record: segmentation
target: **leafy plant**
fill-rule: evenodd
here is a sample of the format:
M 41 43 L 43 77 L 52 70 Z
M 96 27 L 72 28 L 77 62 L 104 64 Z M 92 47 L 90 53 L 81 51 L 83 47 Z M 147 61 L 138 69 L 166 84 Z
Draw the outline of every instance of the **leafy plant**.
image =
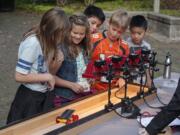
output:
M 16 0 L 16 8 L 26 10 L 28 11 L 43 12 L 57 5 L 61 7 L 66 13 L 71 14 L 75 13 L 76 12 L 81 12 L 84 10 L 85 6 L 84 2 L 86 2 L 86 5 L 93 4 L 94 4 L 99 7 L 106 11 L 112 11 L 121 8 L 123 8 L 130 11 L 152 11 L 153 9 L 153 1 L 155 0 Z M 161 13 L 175 16 L 180 16 L 180 8 L 180 1 L 178 0 L 161 0 L 161 9 L 160 11 Z M 173 6 L 177 8 L 175 8 L 173 10 Z M 173 4 L 174 2 L 174 6 Z

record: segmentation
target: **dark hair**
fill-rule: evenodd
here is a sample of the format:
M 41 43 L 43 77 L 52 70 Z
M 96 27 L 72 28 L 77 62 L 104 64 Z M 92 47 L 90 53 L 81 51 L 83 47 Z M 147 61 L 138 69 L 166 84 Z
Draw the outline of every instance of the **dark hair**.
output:
M 132 29 L 134 27 L 140 27 L 144 29 L 146 32 L 148 24 L 148 23 L 144 16 L 140 15 L 135 15 L 137 16 L 133 16 L 131 19 L 130 24 L 130 29 Z
M 105 21 L 105 15 L 101 8 L 97 7 L 93 5 L 89 5 L 89 7 L 88 5 L 84 11 L 84 13 L 89 19 L 89 17 L 93 17 L 93 16 L 98 18 L 102 23 Z

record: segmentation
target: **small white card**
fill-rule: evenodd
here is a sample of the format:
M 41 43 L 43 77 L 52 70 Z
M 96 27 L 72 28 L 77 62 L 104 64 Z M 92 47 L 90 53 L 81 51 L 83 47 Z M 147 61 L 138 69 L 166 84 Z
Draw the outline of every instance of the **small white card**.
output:
M 86 82 L 78 82 L 78 85 L 79 83 L 82 87 L 83 85 L 84 91 L 85 92 L 89 92 L 90 90 L 90 85 Z

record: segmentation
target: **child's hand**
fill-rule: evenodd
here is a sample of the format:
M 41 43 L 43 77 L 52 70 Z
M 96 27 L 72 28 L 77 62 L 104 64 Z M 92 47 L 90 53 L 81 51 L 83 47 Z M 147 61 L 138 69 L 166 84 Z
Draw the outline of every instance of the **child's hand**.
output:
M 51 74 L 55 75 L 60 67 L 61 67 L 62 62 L 64 61 L 64 57 L 63 53 L 59 50 L 58 51 L 55 58 L 49 63 L 49 70 Z
M 124 79 L 121 78 L 120 77 L 116 83 L 116 86 L 120 86 L 119 87 L 120 90 L 125 84 L 125 83 Z
M 90 85 L 94 83 L 95 81 L 95 79 L 87 79 L 87 80 L 89 84 Z
M 77 83 L 73 83 L 72 81 L 71 86 L 71 88 L 74 92 L 79 93 L 85 92 L 84 91 L 84 90 L 83 86 Z
M 53 90 L 55 85 L 55 77 L 53 75 L 49 74 L 48 75 L 48 79 L 49 77 L 48 82 L 48 88 L 51 90 Z
M 150 80 L 148 80 L 145 85 L 149 88 L 153 87 L 152 86 L 152 81 Z

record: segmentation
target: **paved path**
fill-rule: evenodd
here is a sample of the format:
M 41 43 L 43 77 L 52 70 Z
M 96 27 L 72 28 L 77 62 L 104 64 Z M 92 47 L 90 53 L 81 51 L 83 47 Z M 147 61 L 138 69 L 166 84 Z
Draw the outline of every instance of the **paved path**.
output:
M 31 14 L 29 13 L 17 12 L 13 12 L 11 13 L 0 13 L 0 93 L 0 125 L 4 125 L 7 114 L 9 110 L 10 105 L 13 99 L 18 85 L 14 80 L 14 72 L 17 56 L 18 49 L 19 43 L 22 37 L 22 34 L 34 25 L 39 21 L 40 15 Z

